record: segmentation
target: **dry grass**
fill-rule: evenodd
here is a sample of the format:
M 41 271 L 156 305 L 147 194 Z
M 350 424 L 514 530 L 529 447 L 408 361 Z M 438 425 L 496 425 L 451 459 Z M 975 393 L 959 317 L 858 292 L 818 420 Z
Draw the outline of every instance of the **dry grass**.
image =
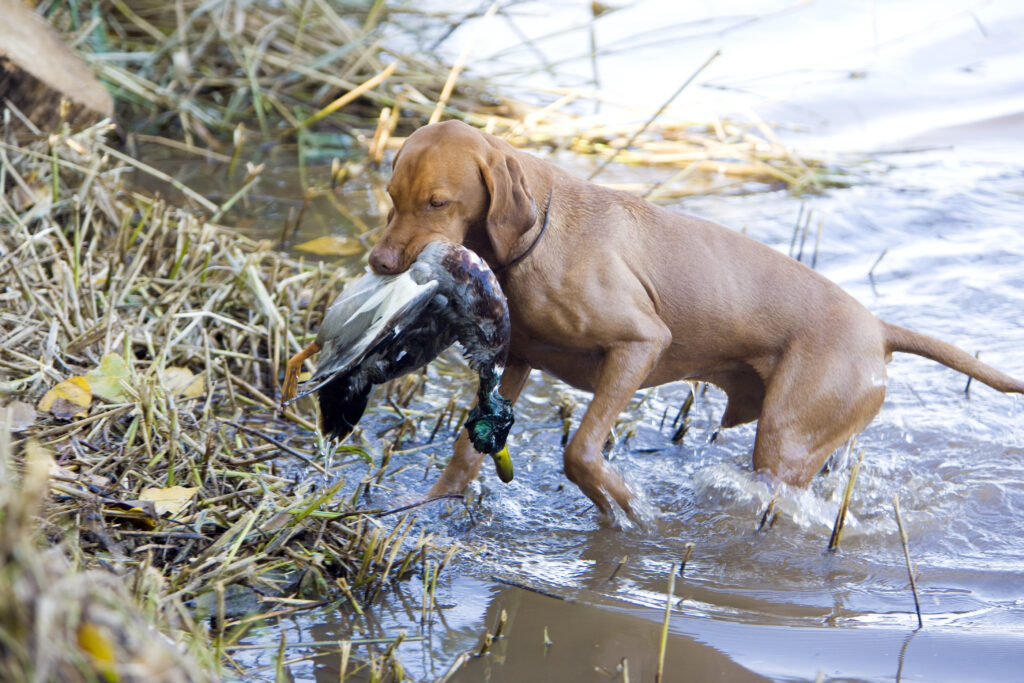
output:
M 635 123 L 610 126 L 598 117 L 578 113 L 592 110 L 592 93 L 577 89 L 536 93 L 527 104 L 495 92 L 486 79 L 487 65 L 469 62 L 464 73 L 429 56 L 451 31 L 476 13 L 431 14 L 407 5 L 397 10 L 383 2 L 342 4 L 320 0 L 285 0 L 275 3 L 204 0 L 151 1 L 95 0 L 89 4 L 43 3 L 40 9 L 77 44 L 116 96 L 120 116 L 128 130 L 173 138 L 194 149 L 231 151 L 243 130 L 260 143 L 297 144 L 299 153 L 326 146 L 337 154 L 380 161 L 386 149 L 396 147 L 407 133 L 428 121 L 441 103 L 440 113 L 492 131 L 519 147 L 565 149 L 604 162 L 665 168 L 666 177 L 655 183 L 618 185 L 655 201 L 672 201 L 691 194 L 785 187 L 802 194 L 845 182 L 841 174 L 817 160 L 802 157 L 779 142 L 771 127 L 751 113 L 742 119 L 677 120 L 670 111 Z
M 341 447 L 340 462 L 327 466 L 282 443 L 296 427 L 312 430 L 311 415 L 273 412 L 283 360 L 301 346 L 345 272 L 301 263 L 271 248 L 195 218 L 190 212 L 125 188 L 121 166 L 104 141 L 105 125 L 74 134 L 61 134 L 23 146 L 0 142 L 0 184 L 12 189 L 0 198 L 0 382 L 11 406 L 36 404 L 46 389 L 72 376 L 85 376 L 98 387 L 104 382 L 89 374 L 111 355 L 123 361 L 116 399 L 94 397 L 79 415 L 29 411 L 27 419 L 6 412 L 0 436 L 18 430 L 2 454 L 4 467 L 30 483 L 32 506 L 2 477 L 9 509 L 27 509 L 3 553 L 22 553 L 26 564 L 8 563 L 4 587 L 20 596 L 10 601 L 11 617 L 0 624 L 4 664 L 24 672 L 85 666 L 90 661 L 67 639 L 40 664 L 38 649 L 17 657 L 18 633 L 33 624 L 17 611 L 29 604 L 43 606 L 88 583 L 99 594 L 80 597 L 82 620 L 94 604 L 122 605 L 127 617 L 108 626 L 117 642 L 131 640 L 132 603 L 163 630 L 204 640 L 229 664 L 231 649 L 264 612 L 287 614 L 336 602 L 360 610 L 396 581 L 431 563 L 436 571 L 455 550 L 415 531 L 409 513 L 380 520 L 382 510 L 361 510 L 359 502 L 370 488 L 387 484 L 388 455 L 354 446 Z M 64 569 L 68 580 L 55 580 L 32 565 L 30 521 L 35 514 L 53 547 L 46 556 L 63 556 L 75 571 L 106 567 L 106 580 Z M 146 489 L 162 490 L 186 487 L 181 508 L 163 515 L 142 500 Z M 251 599 L 243 614 L 224 613 L 224 590 L 242 585 Z M 34 479 L 32 448 L 55 458 L 48 486 Z M 212 620 L 194 623 L 182 605 L 208 593 Z M 123 680 L 129 680 L 136 657 L 120 650 L 111 656 Z M 52 621 L 37 627 L 65 632 L 79 622 Z M 374 455 L 382 458 L 380 468 L 366 467 Z M 433 425 L 438 415 L 417 416 Z

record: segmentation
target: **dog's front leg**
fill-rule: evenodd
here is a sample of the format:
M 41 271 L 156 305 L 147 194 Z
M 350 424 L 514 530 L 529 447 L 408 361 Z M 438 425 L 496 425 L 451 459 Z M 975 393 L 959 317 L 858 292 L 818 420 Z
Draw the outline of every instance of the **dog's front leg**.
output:
M 474 448 L 470 440 L 467 430 L 462 429 L 456 441 L 453 456 L 441 476 L 426 495 L 430 497 L 447 494 L 457 494 L 463 491 L 467 485 L 477 477 L 485 455 Z M 498 391 L 500 395 L 514 404 L 525 384 L 531 369 L 530 365 L 518 359 L 510 357 L 502 375 Z
M 621 411 L 625 409 L 634 394 L 641 386 L 671 341 L 671 334 L 661 323 L 650 330 L 646 339 L 619 344 L 607 351 L 601 364 L 593 398 L 576 433 L 564 451 L 564 464 L 566 476 L 572 481 L 606 514 L 612 513 L 612 501 L 632 516 L 631 493 L 622 478 L 603 458 L 603 447 Z

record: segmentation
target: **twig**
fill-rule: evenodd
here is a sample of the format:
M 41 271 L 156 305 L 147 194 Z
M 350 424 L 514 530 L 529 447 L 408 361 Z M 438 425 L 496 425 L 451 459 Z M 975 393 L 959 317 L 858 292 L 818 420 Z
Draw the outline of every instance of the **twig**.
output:
M 607 580 L 609 582 L 615 579 L 617 575 L 624 566 L 628 559 L 628 555 L 624 555 L 619 562 Z
M 695 546 L 694 542 L 689 542 L 685 544 L 685 549 L 684 556 L 680 564 L 679 571 L 679 577 L 683 579 L 686 565 L 691 557 Z
M 910 583 L 912 590 L 919 629 L 923 627 L 923 623 L 920 606 L 914 571 L 909 552 L 908 543 L 908 538 L 901 517 L 898 495 L 894 494 L 893 501 L 896 519 L 898 526 L 905 558 Z
M 454 499 L 465 500 L 464 494 L 442 494 L 400 507 L 387 510 L 361 510 L 338 514 L 336 518 L 341 518 L 355 516 L 370 516 L 379 518 L 402 512 L 441 500 Z
M 676 569 L 673 562 L 669 572 L 667 595 L 664 618 L 661 631 L 659 651 L 657 668 L 655 676 L 655 683 L 659 683 L 663 680 L 665 655 L 667 647 L 668 629 L 670 621 L 671 612 L 674 595 L 674 589 L 676 573 Z
M 862 452 L 852 467 L 844 492 L 831 535 L 828 546 L 829 552 L 834 552 L 838 550 L 852 492 L 857 477 L 863 462 L 863 454 Z M 852 440 L 849 449 L 853 449 Z
M 111 156 L 171 185 L 212 213 L 216 213 L 219 207 L 212 202 L 171 176 L 101 143 L 97 148 Z
M 436 105 L 429 119 L 430 124 L 440 121 L 441 114 L 451 95 L 458 77 L 462 70 L 469 54 L 475 46 L 483 31 L 499 8 L 499 4 L 496 0 L 489 8 L 476 27 L 474 35 L 468 42 L 454 63 L 442 89 Z
M 329 475 L 330 473 L 321 465 L 312 460 L 305 455 L 257 429 L 235 422 L 221 419 L 219 421 L 260 438 L 264 440 L 285 452 L 299 459 L 308 465 L 316 469 L 322 474 Z
M 288 137 L 328 116 L 374 88 L 392 75 L 400 63 L 396 61 L 388 65 L 384 70 L 330 103 L 308 118 L 284 133 L 281 137 Z
M 650 119 L 627 140 L 626 143 L 616 150 L 613 154 L 606 158 L 600 166 L 588 176 L 587 180 L 592 180 L 603 171 L 606 166 L 610 163 L 623 151 L 629 148 L 633 143 L 663 112 L 682 92 L 685 88 L 689 86 L 702 71 L 715 59 L 720 55 L 720 50 L 716 50 L 672 95 L 654 114 Z

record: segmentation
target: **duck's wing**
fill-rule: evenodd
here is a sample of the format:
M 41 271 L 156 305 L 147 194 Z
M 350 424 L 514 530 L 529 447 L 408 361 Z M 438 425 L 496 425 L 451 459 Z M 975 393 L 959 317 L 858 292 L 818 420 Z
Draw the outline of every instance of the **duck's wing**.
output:
M 418 283 L 406 273 L 395 276 L 380 276 L 369 273 L 350 283 L 326 312 L 317 340 L 321 347 L 318 366 L 313 378 L 303 386 L 299 396 L 304 396 L 321 388 L 335 377 L 358 366 L 370 352 L 398 338 L 406 328 L 414 324 L 424 308 L 435 294 L 438 285 L 436 281 Z
M 495 364 L 504 365 L 510 343 L 511 331 L 507 302 L 496 276 L 482 259 L 473 252 L 459 245 L 448 245 L 440 264 L 450 277 L 445 283 L 445 294 L 452 299 L 451 313 L 459 342 L 471 367 L 479 371 L 482 367 Z

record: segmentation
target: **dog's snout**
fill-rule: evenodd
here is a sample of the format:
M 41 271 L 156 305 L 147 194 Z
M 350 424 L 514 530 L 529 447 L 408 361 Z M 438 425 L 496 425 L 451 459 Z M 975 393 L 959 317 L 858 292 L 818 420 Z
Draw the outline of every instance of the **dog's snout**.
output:
M 383 244 L 379 244 L 371 250 L 369 257 L 369 264 L 372 271 L 380 275 L 393 274 L 399 272 L 399 255 L 398 250 Z

